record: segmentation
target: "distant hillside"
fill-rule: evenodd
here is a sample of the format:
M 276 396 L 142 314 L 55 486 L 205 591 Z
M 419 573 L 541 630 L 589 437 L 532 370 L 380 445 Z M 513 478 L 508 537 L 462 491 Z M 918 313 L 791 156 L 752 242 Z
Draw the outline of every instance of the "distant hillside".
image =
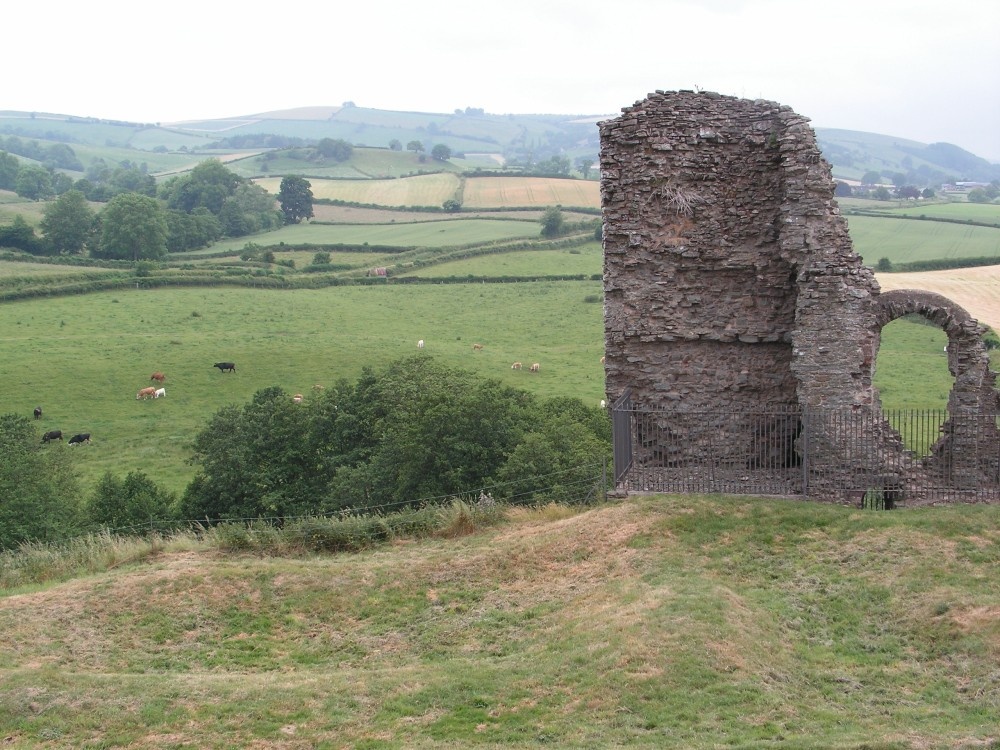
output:
M 902 185 L 935 186 L 945 182 L 960 180 L 991 182 L 1000 178 L 1000 164 L 995 164 L 951 144 L 945 143 L 925 144 L 892 136 L 838 129 L 816 128 L 817 140 L 825 158 L 831 163 L 834 176 L 846 179 L 859 179 L 867 171 L 877 171 L 891 182 L 894 175 L 903 175 Z
M 488 154 L 512 164 L 537 163 L 556 157 L 567 159 L 575 166 L 583 159 L 597 164 L 599 149 L 598 121 L 615 115 L 493 114 L 472 107 L 446 114 L 381 110 L 350 106 L 315 106 L 207 120 L 170 123 L 133 123 L 57 114 L 0 111 L 0 149 L 35 160 L 33 154 L 17 154 L 10 138 L 67 144 L 85 165 L 108 149 L 107 161 L 123 159 L 176 169 L 190 169 L 192 155 L 212 156 L 243 150 L 262 150 L 308 145 L 324 138 L 344 140 L 356 146 L 387 148 L 394 143 L 400 148 L 419 141 L 429 154 L 434 145 L 444 144 L 457 156 Z M 837 179 L 858 180 L 867 172 L 876 171 L 888 182 L 902 178 L 905 183 L 925 187 L 958 180 L 989 181 L 1000 179 L 1000 166 L 948 143 L 925 144 L 892 136 L 839 129 L 815 128 L 819 144 Z

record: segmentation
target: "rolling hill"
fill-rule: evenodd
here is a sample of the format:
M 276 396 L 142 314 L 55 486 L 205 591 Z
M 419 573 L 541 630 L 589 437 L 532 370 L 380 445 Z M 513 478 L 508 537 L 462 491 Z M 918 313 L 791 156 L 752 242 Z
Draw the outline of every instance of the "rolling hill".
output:
M 589 508 L 519 509 L 501 523 L 453 538 L 400 538 L 355 554 L 258 554 L 191 540 L 114 547 L 105 564 L 41 585 L 0 592 L 0 733 L 5 747 L 254 748 L 803 748 L 996 748 L 998 740 L 1000 616 L 998 509 L 989 505 L 879 513 L 819 504 L 750 498 L 645 496 Z
M 194 166 L 193 155 L 251 154 L 291 145 L 314 143 L 322 138 L 341 139 L 353 145 L 385 149 L 395 140 L 404 145 L 419 140 L 429 152 L 433 145 L 444 144 L 457 156 L 489 155 L 507 163 L 538 162 L 556 156 L 568 158 L 575 167 L 581 158 L 597 162 L 599 147 L 597 122 L 614 114 L 549 115 L 543 114 L 493 114 L 470 108 L 449 113 L 402 112 L 350 106 L 303 107 L 299 108 L 200 121 L 168 123 L 133 123 L 61 114 L 0 110 L 0 149 L 15 153 L 10 137 L 65 144 L 78 153 L 83 164 L 96 155 L 117 162 L 124 159 L 148 163 L 152 172 L 176 171 Z M 908 183 L 934 187 L 948 180 L 1000 180 L 1000 166 L 948 143 L 925 144 L 889 135 L 816 127 L 818 142 L 836 177 L 851 181 L 874 169 L 887 177 L 904 174 Z

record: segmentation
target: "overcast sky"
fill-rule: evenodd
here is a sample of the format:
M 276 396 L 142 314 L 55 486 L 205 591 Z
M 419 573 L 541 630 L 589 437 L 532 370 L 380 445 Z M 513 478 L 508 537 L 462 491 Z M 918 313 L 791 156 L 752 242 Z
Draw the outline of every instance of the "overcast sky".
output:
M 881 133 L 927 143 L 946 141 L 1000 163 L 1000 1 L 987 0 L 511 0 L 485 4 L 461 0 L 370 0 L 342 3 L 325 0 L 261 3 L 180 0 L 158 3 L 95 0 L 54 6 L 20 2 L 5 6 L 3 44 L 7 72 L 0 90 L 0 108 L 148 122 L 165 122 L 241 115 L 288 108 L 353 102 L 362 107 L 435 113 L 476 106 L 492 113 L 548 113 L 614 115 L 655 90 L 697 89 L 780 102 L 811 119 L 813 125 Z

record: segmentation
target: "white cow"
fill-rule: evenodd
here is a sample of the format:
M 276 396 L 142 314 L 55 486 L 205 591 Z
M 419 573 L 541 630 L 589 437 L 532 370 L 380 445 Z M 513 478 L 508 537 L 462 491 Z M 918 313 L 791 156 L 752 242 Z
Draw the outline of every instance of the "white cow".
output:
M 422 339 L 417 341 L 417 346 L 420 349 L 424 348 L 424 340 Z
M 161 387 L 157 389 L 153 393 L 154 398 L 165 397 L 166 393 L 165 391 L 165 387 Z

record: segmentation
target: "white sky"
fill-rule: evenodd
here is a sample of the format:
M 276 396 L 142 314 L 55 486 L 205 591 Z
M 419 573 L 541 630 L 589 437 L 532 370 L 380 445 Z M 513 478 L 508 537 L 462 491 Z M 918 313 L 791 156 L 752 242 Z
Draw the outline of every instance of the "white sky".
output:
M 1000 2 L 992 0 L 510 0 L 485 4 L 464 0 L 367 0 L 347 3 L 313 0 L 263 4 L 217 0 L 173 0 L 170 4 L 97 0 L 55 6 L 14 3 L 4 9 L 3 47 L 8 72 L 0 88 L 0 108 L 148 122 L 217 118 L 314 105 L 337 105 L 349 100 L 362 107 L 434 113 L 479 106 L 492 113 L 545 113 L 613 115 L 656 90 L 698 89 L 780 102 L 811 119 L 812 125 L 881 133 L 928 143 L 944 140 L 1000 163 Z

